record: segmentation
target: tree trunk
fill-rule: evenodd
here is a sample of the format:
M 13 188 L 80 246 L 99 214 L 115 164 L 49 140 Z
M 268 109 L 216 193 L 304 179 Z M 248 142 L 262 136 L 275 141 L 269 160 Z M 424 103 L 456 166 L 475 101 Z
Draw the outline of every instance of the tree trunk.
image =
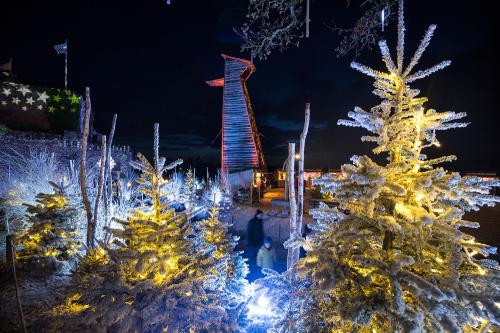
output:
M 304 162 L 305 141 L 307 136 L 310 119 L 310 103 L 306 103 L 305 110 L 305 116 L 304 127 L 300 137 L 299 155 L 298 168 L 298 210 L 297 225 L 296 229 L 300 237 L 302 233 L 303 216 L 304 210 Z M 293 248 L 294 252 L 293 265 L 299 261 L 300 255 L 300 247 Z
M 83 129 L 81 142 L 80 165 L 80 184 L 82 196 L 83 203 L 86 211 L 87 223 L 87 248 L 91 247 L 92 223 L 92 214 L 91 205 L 88 197 L 86 185 L 86 170 L 87 148 L 89 132 L 90 113 L 91 109 L 90 94 L 90 89 L 86 86 L 85 91 L 84 112 L 85 110 Z
M 290 239 L 298 239 L 301 237 L 303 220 L 304 204 L 304 161 L 305 141 L 307 136 L 310 119 L 310 103 L 306 103 L 305 110 L 305 116 L 304 127 L 300 137 L 298 168 L 298 178 L 296 218 L 292 220 L 292 208 L 290 211 L 291 216 L 290 221 Z M 294 246 L 289 248 L 288 252 L 287 267 L 288 269 L 294 266 L 298 261 L 300 257 L 300 246 Z M 291 160 L 289 159 L 288 163 L 294 163 L 293 156 Z M 292 207 L 292 203 L 290 200 L 290 207 Z M 295 194 L 293 200 L 295 203 Z M 294 191 L 294 186 L 291 187 Z M 293 179 L 290 179 L 293 183 Z
M 112 190 L 111 160 L 111 155 L 112 145 L 116 124 L 117 118 L 117 114 L 114 114 L 112 122 L 111 131 L 110 129 L 109 139 L 106 146 L 106 156 L 104 188 L 104 197 L 105 219 L 105 224 L 108 228 L 110 225 L 110 210 L 112 202 L 113 191 Z
M 290 209 L 290 239 L 293 239 L 297 234 L 297 222 L 296 224 L 297 216 L 297 206 L 295 194 L 294 181 L 294 168 L 295 160 L 294 162 L 295 154 L 295 143 L 288 143 L 288 162 L 287 175 L 288 193 Z M 287 264 L 287 270 L 293 266 L 293 249 L 288 247 Z
M 94 205 L 94 212 L 92 228 L 90 242 L 90 247 L 93 248 L 95 247 L 95 239 L 98 217 L 98 210 L 101 196 L 102 196 L 104 182 L 106 158 L 106 136 L 102 136 L 101 153 L 100 165 L 99 170 L 98 187 L 97 194 Z
M 159 223 L 160 219 L 160 198 L 159 194 L 160 192 L 160 188 L 159 184 L 161 175 L 159 167 L 159 123 L 154 123 L 154 168 L 156 173 L 152 179 L 152 189 L 154 194 L 153 198 L 153 203 L 154 209 L 156 216 L 156 222 Z
M 383 244 L 383 250 L 388 251 L 392 249 L 393 243 L 394 234 L 390 231 L 386 230 L 384 235 Z

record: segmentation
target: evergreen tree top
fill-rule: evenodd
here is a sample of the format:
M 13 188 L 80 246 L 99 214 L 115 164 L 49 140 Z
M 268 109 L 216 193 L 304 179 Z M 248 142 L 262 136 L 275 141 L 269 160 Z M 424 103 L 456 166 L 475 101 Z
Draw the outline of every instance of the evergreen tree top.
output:
M 405 34 L 403 4 L 401 3 L 399 9 L 396 60 L 392 58 L 386 40 L 379 41 L 379 46 L 383 61 L 386 67 L 386 72 L 376 70 L 356 62 L 351 62 L 351 67 L 375 79 L 373 93 L 381 98 L 383 102 L 367 111 L 357 107 L 347 115 L 353 120 L 339 120 L 339 125 L 362 127 L 374 134 L 373 136 L 363 136 L 361 141 L 374 142 L 378 144 L 373 153 L 389 152 L 389 161 L 394 162 L 402 162 L 418 171 L 421 167 L 426 168 L 437 163 L 454 160 L 456 156 L 446 156 L 435 160 L 425 161 L 426 157 L 420 153 L 423 148 L 440 145 L 436 137 L 436 131 L 468 126 L 469 123 L 453 122 L 464 117 L 467 113 L 443 112 L 437 112 L 431 109 L 426 110 L 423 105 L 428 99 L 424 97 L 418 97 L 420 90 L 410 88 L 409 84 L 417 80 L 428 76 L 450 65 L 451 61 L 443 61 L 427 69 L 413 72 L 414 68 L 418 63 L 429 44 L 437 25 L 429 26 L 419 46 L 407 66 L 404 67 L 404 57 L 405 49 L 404 44 Z

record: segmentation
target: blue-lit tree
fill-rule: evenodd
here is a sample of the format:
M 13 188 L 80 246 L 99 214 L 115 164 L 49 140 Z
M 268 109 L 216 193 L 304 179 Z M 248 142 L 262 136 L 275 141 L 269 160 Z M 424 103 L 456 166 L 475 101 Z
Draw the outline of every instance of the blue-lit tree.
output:
M 210 287 L 221 292 L 222 301 L 221 303 L 226 309 L 231 310 L 236 309 L 246 301 L 245 292 L 249 282 L 245 279 L 249 272 L 248 267 L 240 252 L 234 250 L 239 239 L 239 236 L 233 236 L 229 233 L 228 226 L 219 219 L 218 213 L 219 209 L 215 206 L 210 209 L 208 218 L 197 223 L 197 225 L 203 238 L 204 243 L 215 247 L 215 251 L 213 255 L 217 260 L 216 267 L 213 267 L 215 273 L 213 282 Z
M 197 188 L 197 181 L 191 169 L 188 169 L 184 176 L 183 182 L 180 189 L 180 199 L 179 197 L 180 202 L 184 204 L 188 209 L 192 208 L 197 198 L 196 192 Z

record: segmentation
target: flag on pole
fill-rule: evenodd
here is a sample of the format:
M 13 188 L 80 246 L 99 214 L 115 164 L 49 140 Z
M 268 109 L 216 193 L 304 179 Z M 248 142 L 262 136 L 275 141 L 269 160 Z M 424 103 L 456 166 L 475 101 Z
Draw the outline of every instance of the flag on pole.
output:
M 60 44 L 54 45 L 54 48 L 58 55 L 59 54 L 64 54 L 65 56 L 65 79 L 64 86 L 66 90 L 67 88 L 67 83 L 68 63 L 68 53 L 67 40 L 65 40 L 65 42 Z
M 66 42 L 60 44 L 54 45 L 54 48 L 58 55 L 59 54 L 66 54 L 67 52 L 67 41 L 64 41 Z

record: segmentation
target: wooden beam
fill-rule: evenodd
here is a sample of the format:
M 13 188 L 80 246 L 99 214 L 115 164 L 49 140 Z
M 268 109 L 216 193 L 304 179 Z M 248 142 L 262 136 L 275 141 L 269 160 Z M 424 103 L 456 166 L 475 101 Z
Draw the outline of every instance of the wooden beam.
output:
M 289 215 L 290 223 L 290 239 L 293 239 L 297 232 L 296 228 L 297 226 L 296 220 L 297 218 L 297 204 L 295 194 L 294 180 L 295 176 L 294 170 L 295 162 L 295 143 L 288 143 L 288 166 L 287 170 L 288 186 L 290 209 L 290 217 Z M 287 271 L 294 265 L 294 259 L 293 248 L 288 248 L 287 261 Z

